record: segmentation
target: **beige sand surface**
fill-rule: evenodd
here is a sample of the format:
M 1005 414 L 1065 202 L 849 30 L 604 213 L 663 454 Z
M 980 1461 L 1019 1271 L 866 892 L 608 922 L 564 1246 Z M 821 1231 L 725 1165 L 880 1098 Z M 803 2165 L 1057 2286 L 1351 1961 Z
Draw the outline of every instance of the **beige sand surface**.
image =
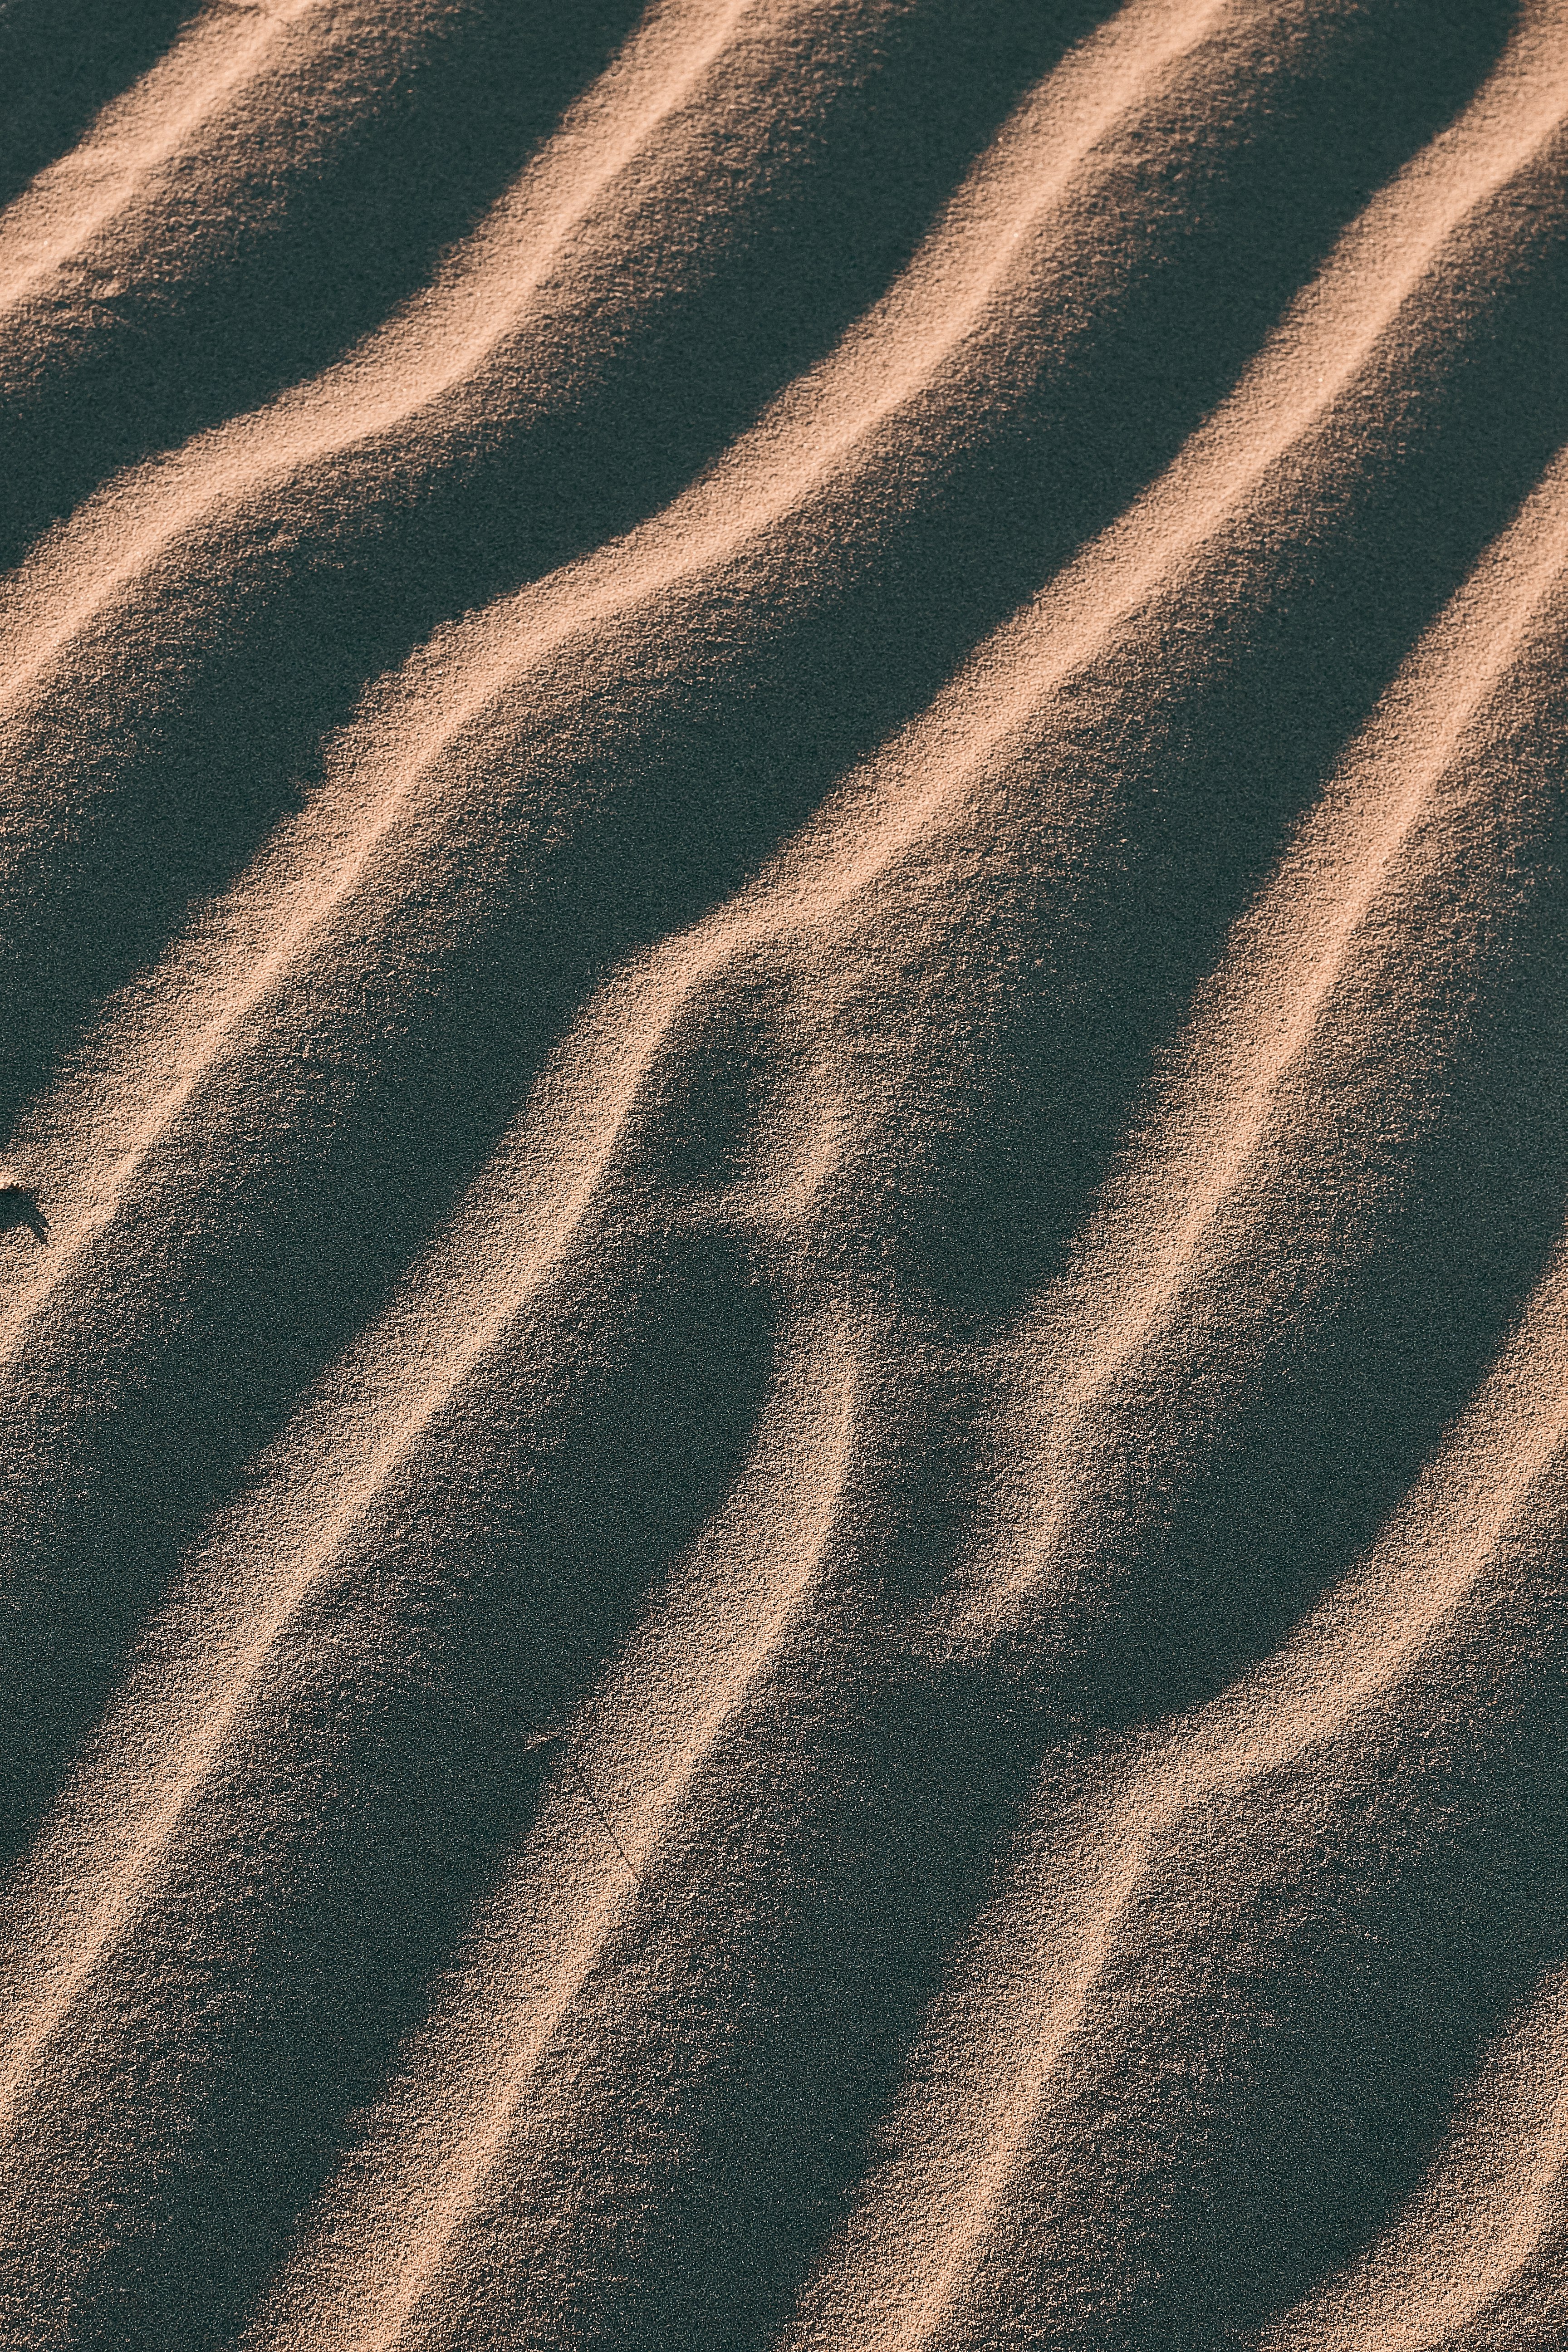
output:
M 0 1511 L 7 1725 L 0 1837 L 0 2347 L 155 2352 L 1556 2352 L 1568 2339 L 1568 29 L 1566 0 L 0 0 Z

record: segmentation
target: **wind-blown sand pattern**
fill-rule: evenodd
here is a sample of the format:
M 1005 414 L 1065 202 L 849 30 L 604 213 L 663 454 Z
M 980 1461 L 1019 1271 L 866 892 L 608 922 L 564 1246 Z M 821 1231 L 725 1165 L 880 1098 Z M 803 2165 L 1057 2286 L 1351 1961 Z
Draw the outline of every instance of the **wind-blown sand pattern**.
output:
M 266 6 L 15 0 L 0 15 L 0 370 L 11 451 L 0 493 L 1 957 L 0 1373 L 8 1727 L 0 1927 L 0 2345 L 190 2352 L 1552 2352 L 1568 2339 L 1568 5 L 1487 0 L 277 0 Z

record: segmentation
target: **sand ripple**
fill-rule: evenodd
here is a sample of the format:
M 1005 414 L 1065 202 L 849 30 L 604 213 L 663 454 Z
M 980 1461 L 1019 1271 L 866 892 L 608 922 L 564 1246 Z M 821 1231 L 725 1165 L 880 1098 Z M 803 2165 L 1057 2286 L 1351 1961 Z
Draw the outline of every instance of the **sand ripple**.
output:
M 149 6 L 16 2 L 0 26 L 13 159 L 0 216 L 0 379 L 16 452 L 0 492 L 0 953 L 10 1017 L 0 1032 L 0 1468 L 9 1702 L 0 1964 L 0 2344 L 250 2352 L 700 2347 L 836 2352 L 1549 2352 L 1568 2336 L 1568 1818 L 1563 1790 L 1568 1463 L 1568 851 L 1561 787 L 1568 694 L 1568 16 L 1562 1 L 707 0 Z

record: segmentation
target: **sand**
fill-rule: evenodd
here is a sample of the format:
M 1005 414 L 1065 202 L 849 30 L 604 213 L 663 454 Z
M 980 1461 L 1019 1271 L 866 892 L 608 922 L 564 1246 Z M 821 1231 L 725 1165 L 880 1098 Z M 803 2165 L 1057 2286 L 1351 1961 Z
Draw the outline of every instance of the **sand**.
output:
M 0 1449 L 6 1726 L 0 1849 L 0 2347 L 186 2352 L 1551 2352 L 1568 2341 L 1568 5 L 1483 0 L 12 0 L 0 13 Z

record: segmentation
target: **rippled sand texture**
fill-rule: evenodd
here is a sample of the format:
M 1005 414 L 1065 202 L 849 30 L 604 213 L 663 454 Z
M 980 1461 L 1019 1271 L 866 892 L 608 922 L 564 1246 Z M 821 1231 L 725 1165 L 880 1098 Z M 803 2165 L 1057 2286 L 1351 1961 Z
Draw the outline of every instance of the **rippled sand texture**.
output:
M 0 1083 L 5 1769 L 0 1943 L 0 2345 L 132 2352 L 1556 2352 L 1568 2338 L 1568 0 L 570 0 L 13 1 L 0 15 Z

